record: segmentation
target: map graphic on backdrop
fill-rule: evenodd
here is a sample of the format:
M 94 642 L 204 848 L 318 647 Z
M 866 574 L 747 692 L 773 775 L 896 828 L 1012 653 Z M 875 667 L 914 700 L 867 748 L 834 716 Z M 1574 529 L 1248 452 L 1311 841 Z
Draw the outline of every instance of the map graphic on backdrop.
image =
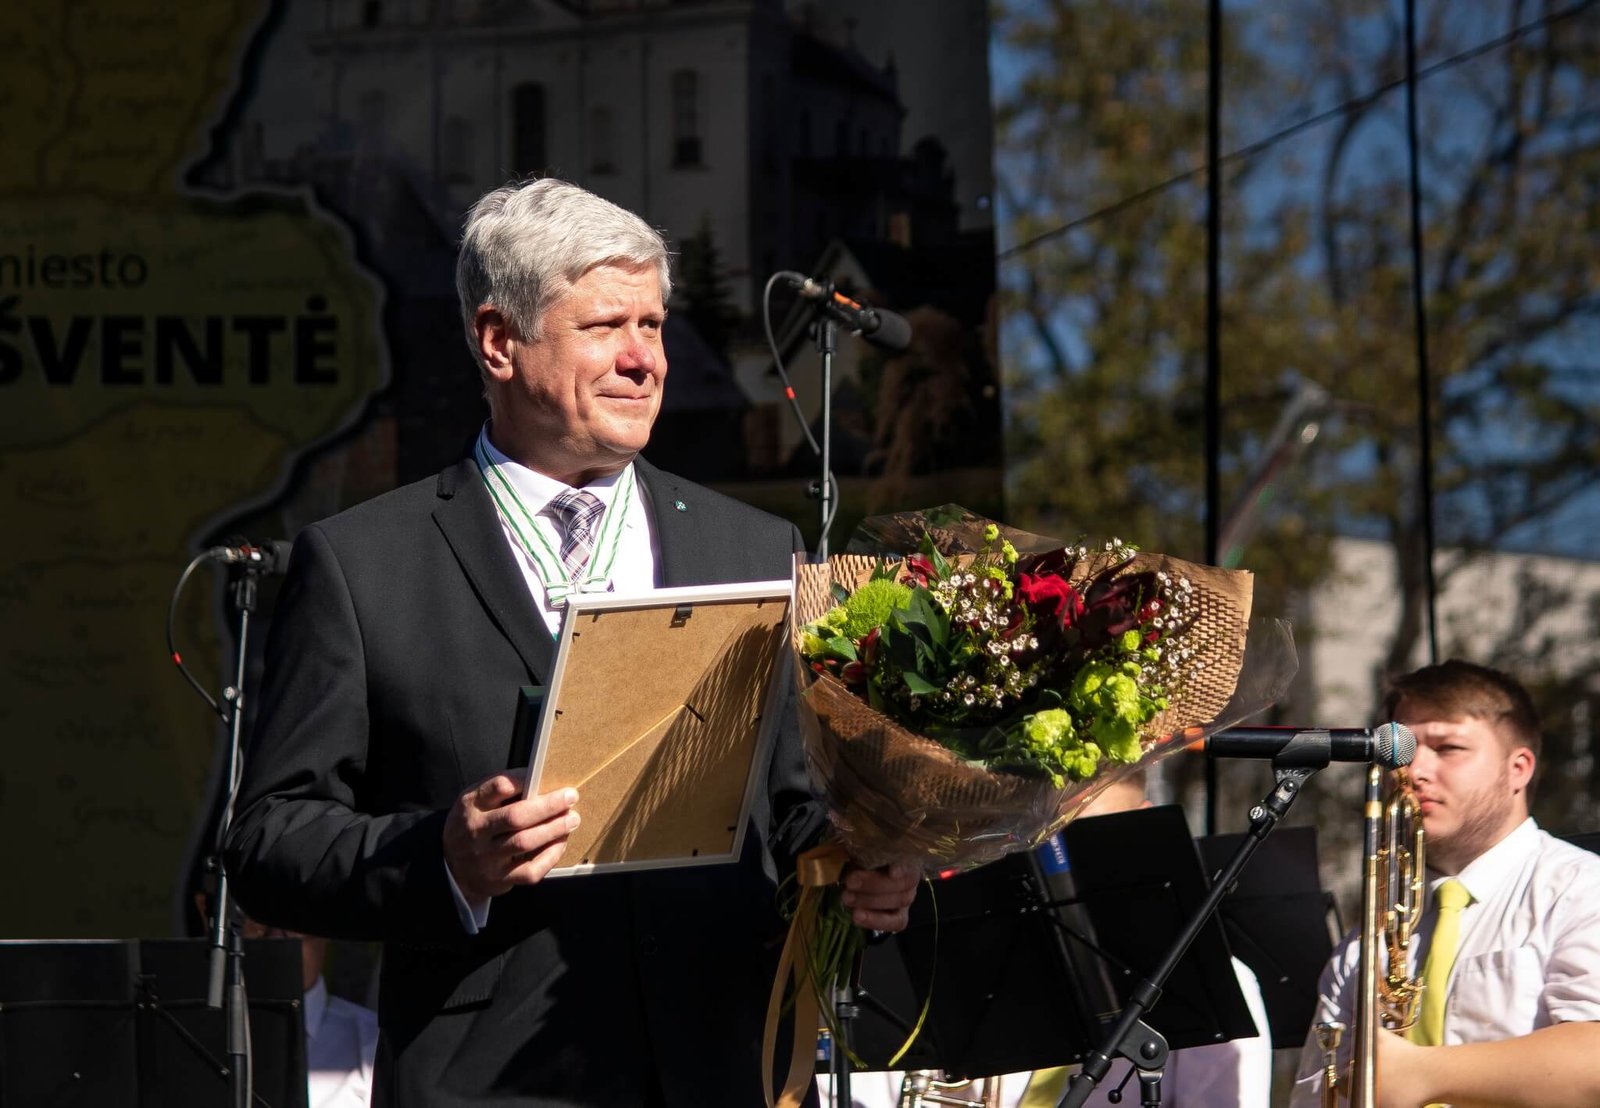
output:
M 300 453 L 348 424 L 387 376 L 378 325 L 379 287 L 355 260 L 350 234 L 301 193 L 251 187 L 224 191 L 181 187 L 183 167 L 205 150 L 209 127 L 237 90 L 238 64 L 266 6 L 247 3 L 162 6 L 127 1 L 92 6 L 7 5 L 0 14 L 0 38 L 12 63 L 0 69 L 4 158 L 0 170 L 0 510 L 10 523 L 0 573 L 0 615 L 6 628 L 0 668 L 0 726 L 8 752 L 0 774 L 0 832 L 11 895 L 0 909 L 0 935 L 169 934 L 174 912 L 174 876 L 206 785 L 216 740 L 215 720 L 175 675 L 161 639 L 166 603 L 178 571 L 218 522 L 274 495 Z M 181 633 L 198 668 L 215 683 L 220 644 L 205 587 Z
M 455 460 L 485 414 L 453 294 L 454 243 L 463 211 L 485 189 L 534 172 L 564 176 L 641 213 L 673 242 L 676 287 L 666 335 L 670 375 L 651 460 L 791 518 L 816 542 L 815 504 L 803 494 L 816 469 L 760 337 L 760 289 L 779 268 L 825 277 L 911 320 L 911 349 L 889 354 L 844 338 L 834 370 L 834 466 L 842 485 L 836 545 L 863 514 L 957 500 L 992 515 L 1000 511 L 1000 401 L 995 359 L 987 14 L 982 0 L 890 0 L 864 7 L 837 0 L 360 0 L 201 2 L 173 12 L 154 0 L 121 0 L 89 12 L 35 0 L 0 12 L 0 43 L 26 63 L 0 71 L 0 137 L 17 156 L 0 165 L 0 509 L 22 524 L 0 560 L 0 615 L 5 619 L 0 724 L 13 752 L 0 772 L 0 825 L 7 869 L 40 895 L 0 907 L 0 936 L 169 933 L 218 744 L 218 727 L 165 659 L 160 635 L 175 574 L 199 546 L 230 532 L 287 538 L 309 521 Z M 222 590 L 198 584 L 180 612 L 179 643 L 209 688 L 221 688 Z M 790 292 L 774 295 L 775 324 L 805 418 L 815 427 L 822 409 L 817 360 Z

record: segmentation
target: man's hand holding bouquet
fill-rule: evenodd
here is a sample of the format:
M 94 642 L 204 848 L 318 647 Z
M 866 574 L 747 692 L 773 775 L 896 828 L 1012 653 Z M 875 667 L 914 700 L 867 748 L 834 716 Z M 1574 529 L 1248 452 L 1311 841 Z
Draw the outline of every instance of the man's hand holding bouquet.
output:
M 791 931 L 768 1020 L 766 1057 L 772 1061 L 779 1003 L 791 972 L 797 1029 L 788 1088 L 794 1089 L 810 1032 L 820 1023 L 834 1027 L 831 994 L 866 940 L 839 901 L 838 877 L 846 861 L 865 868 L 909 864 L 926 873 L 977 865 L 1042 842 L 1123 773 L 1256 712 L 1281 693 L 1295 669 L 1288 639 L 1253 653 L 1250 696 L 1236 697 L 1250 616 L 1251 576 L 1146 553 L 1115 540 L 1089 548 L 1011 530 L 953 506 L 866 520 L 847 552 L 822 565 L 798 565 L 794 636 L 802 727 L 813 786 L 827 801 L 835 840 L 803 857 Z

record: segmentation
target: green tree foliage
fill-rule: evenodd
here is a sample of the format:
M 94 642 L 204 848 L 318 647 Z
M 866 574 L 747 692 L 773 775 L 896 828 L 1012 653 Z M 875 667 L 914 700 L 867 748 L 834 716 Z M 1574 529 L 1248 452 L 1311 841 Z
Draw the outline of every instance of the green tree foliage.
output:
M 703 215 L 697 230 L 682 242 L 677 267 L 675 291 L 682 304 L 681 311 L 713 352 L 726 362 L 729 354 L 729 343 L 740 321 L 740 314 L 731 301 L 729 286 L 724 276 L 709 217 Z
M 1011 516 L 1046 533 L 1116 534 L 1188 557 L 1203 555 L 1206 7 L 1160 0 L 1110 4 L 1007 0 L 996 9 L 999 185 L 1012 250 L 1000 268 L 1010 307 L 1007 337 Z M 1242 563 L 1258 573 L 1259 610 L 1292 614 L 1292 598 L 1324 579 L 1331 536 L 1352 531 L 1393 544 L 1401 567 L 1396 625 L 1372 629 L 1385 641 L 1383 672 L 1408 669 L 1426 655 L 1426 588 L 1419 490 L 1418 372 L 1413 320 L 1401 6 L 1365 0 L 1241 3 L 1225 5 L 1223 151 L 1247 151 L 1224 166 L 1221 431 L 1224 510 L 1245 494 L 1272 425 L 1301 380 L 1319 384 L 1331 398 L 1315 448 L 1278 493 Z M 1419 3 L 1420 156 L 1440 591 L 1487 549 L 1512 545 L 1595 549 L 1600 523 L 1575 511 L 1600 475 L 1600 49 L 1600 5 L 1491 0 Z M 1573 753 L 1561 737 L 1598 694 L 1591 675 L 1566 676 L 1559 642 L 1533 650 L 1510 634 L 1481 661 L 1504 664 L 1552 694 L 1551 761 Z M 1322 112 L 1325 122 L 1255 146 Z M 1442 628 L 1440 656 L 1467 648 Z
M 1154 0 L 1134 4 L 1020 5 L 1001 10 L 996 27 L 1020 68 L 1020 83 L 999 105 L 1000 183 L 1014 242 L 1028 242 L 1074 214 L 1113 207 L 1113 212 L 1006 259 L 1001 270 L 1011 309 L 1010 421 L 1010 504 L 1021 521 L 1049 533 L 1116 535 L 1193 559 L 1204 556 L 1205 194 L 1199 175 L 1151 192 L 1204 162 L 1206 31 L 1192 4 Z M 1275 221 L 1238 208 L 1225 211 L 1228 273 L 1222 313 L 1226 343 L 1224 387 L 1229 419 L 1225 466 L 1238 470 L 1267 431 L 1295 384 L 1290 370 L 1315 359 L 1297 322 L 1316 310 L 1320 290 L 1292 264 L 1310 246 L 1308 214 L 1290 213 Z M 1227 68 L 1241 95 L 1266 91 L 1266 74 L 1259 58 L 1234 50 Z M 1263 544 L 1301 567 L 1302 579 L 1321 566 L 1314 546 L 1274 542 Z M 1269 539 L 1294 539 L 1295 521 L 1280 516 Z M 1229 183 L 1240 188 L 1251 166 Z

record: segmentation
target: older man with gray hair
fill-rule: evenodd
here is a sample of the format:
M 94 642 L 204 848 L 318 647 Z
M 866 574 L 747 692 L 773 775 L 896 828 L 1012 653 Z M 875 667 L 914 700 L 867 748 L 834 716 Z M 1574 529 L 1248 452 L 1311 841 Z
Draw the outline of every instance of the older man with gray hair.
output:
M 310 526 L 298 537 L 269 640 L 264 689 L 226 858 L 242 903 L 261 921 L 319 935 L 383 940 L 376 1104 L 401 1105 L 747 1106 L 762 1103 L 759 1034 L 783 932 L 774 894 L 825 823 L 808 787 L 795 728 L 780 734 L 737 864 L 546 880 L 584 808 L 575 790 L 523 797 L 524 775 L 506 767 L 517 686 L 545 683 L 572 580 L 628 591 L 786 577 L 801 540 L 794 526 L 652 467 L 640 457 L 660 408 L 668 366 L 661 341 L 671 280 L 665 242 L 638 217 L 572 184 L 545 179 L 489 192 L 468 214 L 456 275 L 465 326 L 490 411 L 470 456 L 437 475 Z M 904 927 L 915 873 L 852 871 L 844 894 L 860 925 L 885 931 Z

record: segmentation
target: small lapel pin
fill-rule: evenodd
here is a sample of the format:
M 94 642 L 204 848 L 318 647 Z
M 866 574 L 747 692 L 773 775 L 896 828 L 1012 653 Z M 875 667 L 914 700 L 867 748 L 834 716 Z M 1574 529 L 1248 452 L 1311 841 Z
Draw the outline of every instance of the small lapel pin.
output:
M 679 512 L 688 512 L 688 507 L 684 501 L 680 499 L 676 499 L 673 503 L 674 508 Z

